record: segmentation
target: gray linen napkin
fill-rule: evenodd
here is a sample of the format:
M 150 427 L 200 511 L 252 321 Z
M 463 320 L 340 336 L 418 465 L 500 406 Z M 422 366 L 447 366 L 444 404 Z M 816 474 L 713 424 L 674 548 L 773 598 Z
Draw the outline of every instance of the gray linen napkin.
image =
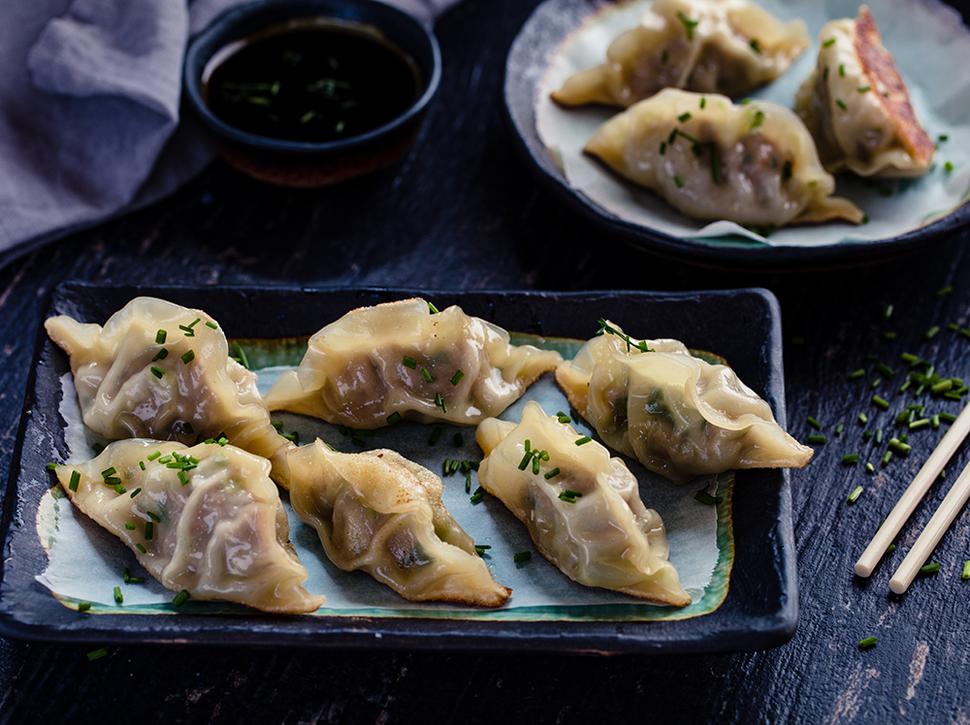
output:
M 189 37 L 206 26 L 220 12 L 239 0 L 31 0 L 4 4 L 0 11 L 0 168 L 0 264 L 65 231 L 85 226 L 161 198 L 200 171 L 212 158 L 214 151 L 195 121 L 179 117 L 182 57 Z M 391 0 L 396 4 L 427 19 L 455 0 Z

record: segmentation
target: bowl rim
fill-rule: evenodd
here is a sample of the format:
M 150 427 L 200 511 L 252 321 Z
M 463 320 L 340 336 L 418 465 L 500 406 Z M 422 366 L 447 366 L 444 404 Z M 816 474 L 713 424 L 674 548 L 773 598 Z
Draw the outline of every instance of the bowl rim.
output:
M 207 127 L 222 137 L 238 144 L 263 151 L 302 154 L 318 154 L 355 149 L 387 136 L 406 125 L 423 113 L 438 90 L 442 72 L 442 62 L 439 44 L 430 26 L 409 13 L 392 5 L 374 0 L 341 0 L 347 5 L 369 6 L 395 15 L 418 31 L 424 38 L 431 55 L 431 73 L 425 82 L 423 92 L 406 110 L 386 123 L 369 131 L 340 140 L 321 142 L 293 141 L 249 132 L 227 123 L 213 113 L 202 96 L 202 75 L 206 62 L 230 42 L 221 38 L 244 20 L 265 11 L 287 6 L 306 9 L 306 17 L 327 17 L 326 9 L 316 0 L 254 0 L 245 4 L 229 8 L 219 14 L 201 31 L 190 40 L 183 64 L 183 89 L 191 107 Z M 380 23 L 370 23 L 380 30 Z

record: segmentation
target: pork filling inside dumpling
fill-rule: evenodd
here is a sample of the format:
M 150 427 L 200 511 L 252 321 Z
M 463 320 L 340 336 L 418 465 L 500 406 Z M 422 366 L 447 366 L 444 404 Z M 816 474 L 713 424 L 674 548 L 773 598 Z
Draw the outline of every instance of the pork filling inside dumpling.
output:
M 311 337 L 307 353 L 297 371 L 284 374 L 266 396 L 270 410 L 285 410 L 321 418 L 329 422 L 355 428 L 373 429 L 391 424 L 403 417 L 423 421 L 442 420 L 458 424 L 473 424 L 490 415 L 497 415 L 521 396 L 528 386 L 545 372 L 553 370 L 561 360 L 560 354 L 527 345 L 511 345 L 507 331 L 479 318 L 468 316 L 456 305 L 438 312 L 422 299 L 412 299 L 355 309 Z
M 291 477 L 290 500 L 299 518 L 316 529 L 328 558 L 344 571 L 363 570 L 410 601 L 440 601 L 498 608 L 508 600 L 511 590 L 495 582 L 482 558 L 477 555 L 474 542 L 442 504 L 443 483 L 435 474 L 390 450 L 381 449 L 354 454 L 338 453 L 320 440 L 287 453 Z
M 696 476 L 743 468 L 803 467 L 810 461 L 813 450 L 798 443 L 778 425 L 769 405 L 743 383 L 727 365 L 710 364 L 690 354 L 684 345 L 669 340 L 645 341 L 646 353 L 637 347 L 627 348 L 618 325 L 606 323 L 615 334 L 603 334 L 588 341 L 572 361 L 563 362 L 555 376 L 574 408 L 588 421 L 611 448 L 636 457 L 644 466 L 678 483 Z
M 658 513 L 643 506 L 637 480 L 620 458 L 612 458 L 601 444 L 583 439 L 569 424 L 560 423 L 556 417 L 547 415 L 534 400 L 525 406 L 520 424 L 490 418 L 479 425 L 475 437 L 486 456 L 479 467 L 479 478 L 485 490 L 498 498 L 525 525 L 540 552 L 570 578 L 585 585 L 618 591 L 656 603 L 683 607 L 692 600 L 681 585 L 677 571 L 668 560 L 668 547 L 663 523 Z
M 269 477 L 270 462 L 230 445 L 202 444 L 189 448 L 175 442 L 132 439 L 109 444 L 99 456 L 85 463 L 60 465 L 55 469 L 59 482 L 73 504 L 133 550 L 140 564 L 165 587 L 174 591 L 187 590 L 193 599 L 236 602 L 268 612 L 289 613 L 315 612 L 325 598 L 309 594 L 303 585 L 308 577 L 289 541 L 287 518 L 276 486 Z

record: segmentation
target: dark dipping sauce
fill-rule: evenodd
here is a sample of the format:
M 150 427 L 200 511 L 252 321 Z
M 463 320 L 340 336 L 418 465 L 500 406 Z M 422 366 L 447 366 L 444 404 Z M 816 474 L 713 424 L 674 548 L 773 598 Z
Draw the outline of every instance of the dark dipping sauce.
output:
M 374 30 L 362 25 L 332 21 L 309 21 L 272 27 L 216 53 L 203 75 L 206 104 L 219 119 L 236 128 L 251 133 L 283 140 L 318 143 L 336 141 L 366 133 L 383 126 L 408 110 L 418 98 L 421 90 L 421 78 L 415 62 L 400 49 Z

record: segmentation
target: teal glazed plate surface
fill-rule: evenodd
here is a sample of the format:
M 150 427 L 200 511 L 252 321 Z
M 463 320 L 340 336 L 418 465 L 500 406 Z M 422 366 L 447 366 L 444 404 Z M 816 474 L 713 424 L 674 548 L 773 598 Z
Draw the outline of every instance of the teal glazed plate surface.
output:
M 191 601 L 176 614 L 169 603 L 172 595 L 152 580 L 125 595 L 125 606 L 114 605 L 110 592 L 123 566 L 139 566 L 125 547 L 50 492 L 52 481 L 44 464 L 75 454 L 80 423 L 71 416 L 68 358 L 40 333 L 2 519 L 5 545 L 0 593 L 0 631 L 24 639 L 96 642 L 160 642 L 353 647 L 413 647 L 443 649 L 526 649 L 596 652 L 685 652 L 759 649 L 783 643 L 792 635 L 798 613 L 788 473 L 779 470 L 745 471 L 679 487 L 653 476 L 632 462 L 646 504 L 659 510 L 669 529 L 672 558 L 695 601 L 683 609 L 653 606 L 618 594 L 576 585 L 536 554 L 527 566 L 512 565 L 512 553 L 532 547 L 523 529 L 498 502 L 487 497 L 484 506 L 470 507 L 458 478 L 445 478 L 445 503 L 476 541 L 492 545 L 487 560 L 497 580 L 513 589 L 513 598 L 500 610 L 408 603 L 360 572 L 340 572 L 327 561 L 312 531 L 291 515 L 291 538 L 310 575 L 308 590 L 326 595 L 329 601 L 311 616 L 273 617 L 238 605 Z M 438 307 L 453 304 L 513 331 L 513 341 L 556 349 L 569 358 L 596 329 L 596 320 L 604 316 L 645 337 L 678 337 L 695 350 L 713 350 L 770 403 L 781 425 L 785 422 L 778 307 L 773 295 L 763 290 L 661 294 L 638 292 L 439 292 L 389 289 L 169 288 L 104 287 L 68 282 L 55 292 L 50 311 L 100 323 L 136 295 L 152 295 L 208 311 L 244 349 L 263 389 L 302 358 L 306 336 L 355 307 L 418 295 L 431 299 Z M 345 451 L 387 446 L 438 471 L 442 456 L 479 457 L 471 428 L 447 430 L 438 451 L 427 446 L 429 426 L 409 424 L 371 433 L 352 444 L 343 431 L 318 421 L 283 415 L 284 425 L 305 440 L 318 436 Z M 516 421 L 525 399 L 540 400 L 546 407 L 560 405 L 561 394 L 548 375 L 502 416 Z M 694 492 L 707 483 L 716 485 L 720 501 L 715 509 L 694 501 Z M 90 614 L 77 614 L 74 605 L 80 598 L 94 602 Z

